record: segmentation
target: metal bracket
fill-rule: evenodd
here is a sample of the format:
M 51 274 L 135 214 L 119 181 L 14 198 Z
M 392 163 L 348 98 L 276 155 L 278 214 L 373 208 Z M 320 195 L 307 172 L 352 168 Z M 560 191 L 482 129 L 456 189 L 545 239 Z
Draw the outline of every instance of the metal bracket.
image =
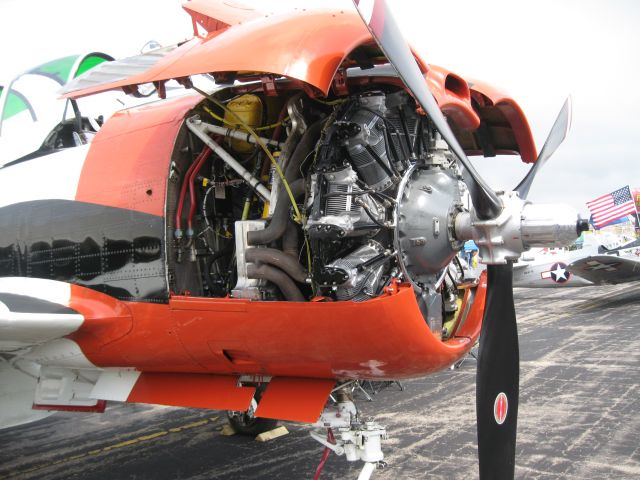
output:
M 273 77 L 269 75 L 265 75 L 260 78 L 263 88 L 265 95 L 270 96 L 277 96 L 278 93 L 275 81 Z
M 335 94 L 339 96 L 344 96 L 349 94 L 349 90 L 347 80 L 347 75 L 345 69 L 340 68 L 336 73 L 333 79 L 332 84 L 332 88 Z

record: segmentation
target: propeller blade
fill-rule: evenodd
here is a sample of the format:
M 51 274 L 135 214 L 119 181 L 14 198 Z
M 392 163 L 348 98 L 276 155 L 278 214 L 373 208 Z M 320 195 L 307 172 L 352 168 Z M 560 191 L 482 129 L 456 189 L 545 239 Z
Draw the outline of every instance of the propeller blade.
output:
M 490 479 L 494 480 L 513 479 L 515 466 L 515 455 L 519 386 L 519 352 L 515 311 L 512 286 L 513 268 L 510 262 L 504 265 L 487 265 L 488 274 L 487 297 L 480 339 L 476 385 L 476 407 L 480 479 Z
M 436 128 L 458 158 L 462 167 L 463 178 L 469 190 L 473 204 L 479 218 L 485 220 L 497 217 L 502 210 L 501 202 L 491 188 L 485 183 L 471 164 L 428 88 L 424 77 L 417 64 L 413 55 L 384 0 L 352 0 L 355 6 L 370 32 L 406 86 L 434 124 Z
M 559 113 L 551 130 L 535 163 L 520 183 L 515 189 L 519 194 L 520 198 L 526 199 L 529 193 L 530 188 L 537 173 L 565 139 L 570 128 L 571 120 L 571 97 L 568 97 Z

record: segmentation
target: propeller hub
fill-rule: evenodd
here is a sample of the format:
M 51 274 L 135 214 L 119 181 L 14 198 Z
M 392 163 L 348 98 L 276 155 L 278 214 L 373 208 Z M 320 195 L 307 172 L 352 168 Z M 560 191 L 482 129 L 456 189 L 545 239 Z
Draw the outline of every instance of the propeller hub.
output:
M 576 210 L 565 204 L 535 204 L 527 202 L 522 212 L 522 240 L 527 250 L 533 247 L 564 247 L 575 241 L 582 231 L 583 223 Z
M 458 213 L 455 220 L 455 237 L 461 241 L 473 239 L 479 248 L 482 263 L 497 265 L 506 263 L 511 260 L 515 260 L 525 251 L 533 247 L 563 247 L 573 242 L 582 230 L 583 223 L 576 210 L 567 205 L 559 204 L 536 204 L 521 199 L 516 191 L 497 193 L 503 204 L 503 209 L 499 216 L 494 219 L 486 220 L 479 219 L 475 211 Z

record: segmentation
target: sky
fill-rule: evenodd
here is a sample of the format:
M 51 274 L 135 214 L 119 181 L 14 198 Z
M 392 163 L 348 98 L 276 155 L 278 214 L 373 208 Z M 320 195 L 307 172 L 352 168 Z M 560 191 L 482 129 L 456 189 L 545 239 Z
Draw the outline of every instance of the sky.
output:
M 568 203 L 586 216 L 585 202 L 627 185 L 640 187 L 640 164 L 637 151 L 640 102 L 640 90 L 635 85 L 640 72 L 640 2 L 629 0 L 543 0 L 531 1 L 485 0 L 430 1 L 388 0 L 405 35 L 426 62 L 442 66 L 466 78 L 476 78 L 503 88 L 519 103 L 528 118 L 536 144 L 540 149 L 566 97 L 571 94 L 573 102 L 573 123 L 568 138 L 537 177 L 530 194 L 531 201 Z M 57 57 L 97 50 L 106 52 L 117 58 L 134 55 L 152 38 L 165 46 L 191 37 L 191 22 L 178 0 L 55 0 L 0 0 L 0 85 L 24 70 Z M 493 188 L 514 189 L 529 168 L 515 156 L 474 159 L 474 164 Z M 272 10 L 316 5 L 352 8 L 349 0 L 277 1 L 242 0 L 259 8 Z

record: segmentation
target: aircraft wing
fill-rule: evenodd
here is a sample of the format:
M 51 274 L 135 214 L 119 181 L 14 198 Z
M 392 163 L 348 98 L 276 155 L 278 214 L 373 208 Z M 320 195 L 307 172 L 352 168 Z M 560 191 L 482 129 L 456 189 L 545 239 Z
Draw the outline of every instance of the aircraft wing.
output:
M 74 344 L 65 337 L 79 329 L 86 317 L 70 306 L 70 285 L 47 280 L 4 277 L 0 282 L 0 428 L 5 428 L 41 419 L 51 414 L 49 404 L 65 404 L 70 409 L 98 411 L 103 407 L 101 403 L 82 395 L 89 390 L 90 384 L 76 381 L 70 375 L 60 375 L 60 371 L 46 366 L 54 357 L 59 361 L 75 361 L 82 353 L 73 348 Z M 87 363 L 86 367 L 90 369 L 93 365 Z
M 53 303 L 30 296 L 0 293 L 0 351 L 9 352 L 42 344 L 54 339 L 62 337 L 78 329 L 84 318 L 72 310 L 57 304 Z
M 567 269 L 576 275 L 588 280 L 598 285 L 609 284 L 617 284 L 640 280 L 640 257 L 636 258 L 626 256 L 604 255 L 592 255 L 577 260 L 568 265 Z

